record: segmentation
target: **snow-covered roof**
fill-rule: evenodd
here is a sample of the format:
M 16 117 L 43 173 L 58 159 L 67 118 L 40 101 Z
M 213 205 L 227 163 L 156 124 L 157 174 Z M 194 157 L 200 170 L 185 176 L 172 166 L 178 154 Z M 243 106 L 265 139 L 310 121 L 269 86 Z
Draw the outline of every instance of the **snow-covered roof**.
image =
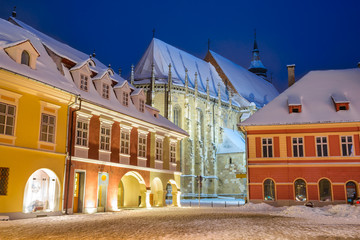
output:
M 288 98 L 288 106 L 296 106 L 301 105 L 301 100 L 299 96 L 297 95 L 289 95 Z
M 206 80 L 209 79 L 209 93 L 211 97 L 218 98 L 218 84 L 220 84 L 221 97 L 223 101 L 229 102 L 229 94 L 224 83 L 214 67 L 214 66 L 207 62 L 188 53 L 166 43 L 158 39 L 153 38 L 149 46 L 139 62 L 136 66 L 135 71 L 135 84 L 150 83 L 152 65 L 154 62 L 154 67 L 156 83 L 168 83 L 169 64 L 171 64 L 172 76 L 172 84 L 174 85 L 185 86 L 185 69 L 188 69 L 188 76 L 189 88 L 195 88 L 195 73 L 198 73 L 198 91 L 201 93 L 206 94 Z M 249 103 L 245 99 L 239 98 L 233 100 L 233 104 L 239 106 L 247 106 Z
M 311 71 L 272 101 L 243 122 L 239 124 L 244 126 L 251 125 L 270 125 L 320 123 L 343 122 L 360 122 L 360 68 L 354 69 L 318 71 Z M 292 96 L 297 96 L 301 101 L 302 109 L 300 113 L 289 113 L 287 101 Z M 333 101 L 334 97 L 339 101 L 343 101 L 347 100 L 349 103 L 349 110 L 344 110 L 336 111 L 335 106 Z
M 209 51 L 215 60 L 236 90 L 240 95 L 250 102 L 254 102 L 259 108 L 263 106 L 280 94 L 273 85 L 262 78 L 242 67 L 212 51 Z
M 223 141 L 221 145 L 217 148 L 217 154 L 237 153 L 245 152 L 245 141 L 243 137 L 238 131 L 226 128 L 223 128 Z
M 74 62 L 75 66 L 78 64 L 82 65 L 85 61 L 89 60 L 89 56 L 38 31 L 14 18 L 10 19 L 18 24 L 16 25 L 0 18 L 0 67 L 23 75 L 34 79 L 77 95 L 81 95 L 81 98 L 89 102 L 120 113 L 142 120 L 146 122 L 187 135 L 186 132 L 162 116 L 155 117 L 148 111 L 142 112 L 138 111 L 134 105 L 130 103 L 128 107 L 123 106 L 116 98 L 114 91 L 109 91 L 109 99 L 104 99 L 96 90 L 94 84 L 89 84 L 88 91 L 82 91 L 77 88 L 73 80 L 69 69 L 63 66 L 64 76 L 59 71 L 56 65 L 45 49 L 44 45 L 59 55 Z M 9 46 L 10 43 L 19 42 L 28 39 L 40 54 L 37 60 L 36 70 L 34 70 L 25 65 L 17 63 L 10 58 L 3 49 L 3 46 Z M 99 72 L 100 77 L 110 69 L 97 59 L 92 58 L 96 65 L 92 67 Z M 110 76 L 112 80 L 116 81 L 121 85 L 125 80 L 115 73 Z M 133 87 L 129 84 L 132 89 Z

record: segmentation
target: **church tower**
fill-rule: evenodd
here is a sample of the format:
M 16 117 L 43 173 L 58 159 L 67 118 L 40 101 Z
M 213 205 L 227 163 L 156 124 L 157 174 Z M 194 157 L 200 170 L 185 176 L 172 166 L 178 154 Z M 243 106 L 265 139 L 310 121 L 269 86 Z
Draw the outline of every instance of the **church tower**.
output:
M 260 59 L 260 56 L 258 47 L 256 39 L 256 31 L 255 29 L 254 38 L 254 48 L 252 52 L 252 58 L 250 66 L 248 69 L 251 72 L 267 80 L 267 69 L 263 64 Z

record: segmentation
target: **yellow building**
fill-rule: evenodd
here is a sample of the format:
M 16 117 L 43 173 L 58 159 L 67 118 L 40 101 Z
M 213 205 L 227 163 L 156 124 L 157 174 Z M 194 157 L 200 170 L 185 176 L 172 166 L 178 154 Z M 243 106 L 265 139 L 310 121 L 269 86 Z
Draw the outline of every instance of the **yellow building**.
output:
M 60 89 L 67 89 L 66 79 L 56 72 L 56 66 L 51 60 L 41 42 L 32 35 L 14 24 L 1 19 L 0 24 L 0 146 L 0 215 L 10 216 L 10 219 L 32 217 L 39 215 L 52 215 L 61 213 L 63 185 L 66 154 L 66 147 L 68 106 L 74 102 L 76 95 Z

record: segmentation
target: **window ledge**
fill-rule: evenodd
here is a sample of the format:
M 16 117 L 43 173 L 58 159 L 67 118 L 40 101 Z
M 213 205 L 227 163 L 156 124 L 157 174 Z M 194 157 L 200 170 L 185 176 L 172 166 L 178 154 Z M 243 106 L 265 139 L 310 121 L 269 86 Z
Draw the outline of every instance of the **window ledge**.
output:
M 75 148 L 81 148 L 79 149 L 89 150 L 89 147 L 84 146 L 80 145 L 75 145 Z
M 170 162 L 171 165 L 176 166 L 178 164 L 175 162 Z
M 159 163 L 163 163 L 163 160 L 155 160 L 155 162 Z
M 139 160 L 142 160 L 147 161 L 147 158 L 145 157 L 138 157 Z
M 130 157 L 130 154 L 128 154 L 120 153 L 119 155 L 123 157 Z
M 99 149 L 100 154 L 101 153 L 110 154 L 111 152 L 111 151 Z
M 1 134 L 0 135 L 0 143 L 6 144 L 13 145 L 15 144 L 16 136 Z
M 51 151 L 55 151 L 56 144 L 54 143 L 46 142 L 42 141 L 38 141 L 38 148 L 44 150 Z

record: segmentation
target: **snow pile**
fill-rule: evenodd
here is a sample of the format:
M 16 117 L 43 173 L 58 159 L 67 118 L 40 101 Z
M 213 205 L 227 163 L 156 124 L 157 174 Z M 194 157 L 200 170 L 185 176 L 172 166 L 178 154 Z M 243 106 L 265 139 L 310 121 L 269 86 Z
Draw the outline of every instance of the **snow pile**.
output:
M 288 207 L 280 213 L 280 215 L 294 217 L 313 218 L 315 218 L 321 216 L 329 216 L 332 214 L 327 212 L 322 208 L 316 208 L 318 207 L 312 208 L 304 206 L 290 206 L 292 207 Z
M 348 205 L 342 204 L 344 205 L 337 205 L 331 206 L 328 210 L 329 213 L 336 217 L 343 217 L 360 220 L 360 206 Z
M 274 207 L 268 204 L 264 203 L 260 203 L 256 204 L 252 203 L 248 203 L 244 205 L 240 208 L 241 211 L 254 212 L 276 212 L 280 211 L 284 209 L 283 207 Z

